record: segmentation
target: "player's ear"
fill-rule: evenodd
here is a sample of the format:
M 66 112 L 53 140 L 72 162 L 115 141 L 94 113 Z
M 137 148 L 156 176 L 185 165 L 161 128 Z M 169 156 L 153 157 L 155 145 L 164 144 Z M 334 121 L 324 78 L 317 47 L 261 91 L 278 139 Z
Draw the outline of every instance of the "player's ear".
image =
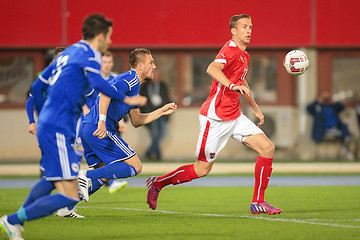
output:
M 231 34 L 236 36 L 236 29 L 235 28 L 231 28 Z
M 143 69 L 144 65 L 140 60 L 138 63 L 138 68 L 141 72 Z
M 97 37 L 100 41 L 104 41 L 105 37 L 104 33 L 99 33 L 101 34 L 97 35 Z

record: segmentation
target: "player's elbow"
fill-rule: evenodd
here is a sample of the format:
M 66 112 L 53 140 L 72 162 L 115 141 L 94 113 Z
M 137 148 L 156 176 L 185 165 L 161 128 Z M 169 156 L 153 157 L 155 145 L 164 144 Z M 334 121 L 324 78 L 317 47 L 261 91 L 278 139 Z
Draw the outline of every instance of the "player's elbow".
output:
M 210 64 L 207 69 L 206 72 L 207 74 L 211 75 L 213 65 L 211 64 Z
M 206 71 L 208 75 L 209 74 L 211 76 L 215 73 L 219 71 L 222 71 L 222 67 L 219 64 L 219 63 L 212 62 L 208 67 Z
M 137 122 L 136 123 L 132 123 L 132 125 L 136 128 L 138 128 L 144 124 L 141 124 Z
M 141 118 L 135 118 L 131 119 L 131 121 L 132 125 L 136 128 L 143 126 L 144 124 Z

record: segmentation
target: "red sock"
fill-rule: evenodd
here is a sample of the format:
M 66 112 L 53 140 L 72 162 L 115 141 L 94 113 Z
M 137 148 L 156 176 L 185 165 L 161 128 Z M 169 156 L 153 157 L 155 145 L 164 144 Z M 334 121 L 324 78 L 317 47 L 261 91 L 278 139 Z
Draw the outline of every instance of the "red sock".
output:
M 157 178 L 157 180 L 155 183 L 155 187 L 161 189 L 166 186 L 170 184 L 176 185 L 182 183 L 191 181 L 195 179 L 199 178 L 194 169 L 194 164 L 190 164 L 192 165 L 184 165 L 173 171 L 167 174 Z
M 258 156 L 255 167 L 255 182 L 254 193 L 252 202 L 255 202 L 260 203 L 264 201 L 264 197 L 265 189 L 267 188 L 270 177 L 272 170 L 272 162 L 273 158 L 266 158 L 259 156 Z

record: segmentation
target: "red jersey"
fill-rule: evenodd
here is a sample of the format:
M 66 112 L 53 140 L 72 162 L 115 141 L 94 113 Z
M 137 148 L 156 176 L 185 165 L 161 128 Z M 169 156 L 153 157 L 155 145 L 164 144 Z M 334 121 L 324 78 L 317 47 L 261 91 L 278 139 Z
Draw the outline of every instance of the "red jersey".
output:
M 227 121 L 237 119 L 240 115 L 240 93 L 231 90 L 214 79 L 213 78 L 209 96 L 203 104 L 200 111 L 200 114 L 216 120 L 220 120 Z M 229 40 L 219 52 L 214 61 L 224 64 L 223 72 L 228 79 L 233 83 L 240 86 L 246 78 L 248 71 L 250 57 L 248 53 L 240 49 L 233 40 Z

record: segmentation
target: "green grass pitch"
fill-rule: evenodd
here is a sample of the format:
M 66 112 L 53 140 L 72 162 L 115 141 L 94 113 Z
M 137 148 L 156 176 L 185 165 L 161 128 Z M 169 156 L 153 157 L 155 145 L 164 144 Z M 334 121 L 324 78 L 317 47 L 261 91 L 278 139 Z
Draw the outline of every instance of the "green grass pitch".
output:
M 22 235 L 26 239 L 46 240 L 51 239 L 74 239 L 78 240 L 105 239 L 144 239 L 148 240 L 187 239 L 209 240 L 224 239 L 247 239 L 251 240 L 264 239 L 284 239 L 288 240 L 299 239 L 327 239 L 360 239 L 360 187 L 269 187 L 266 196 L 269 203 L 284 210 L 280 215 L 250 215 L 249 208 L 253 187 L 187 187 L 171 186 L 166 188 L 160 193 L 157 212 L 150 210 L 146 203 L 146 188 L 129 188 L 119 193 L 109 194 L 106 188 L 101 189 L 91 197 L 88 203 L 80 202 L 77 207 L 79 214 L 86 216 L 86 219 L 59 219 L 55 215 L 25 223 L 25 231 Z M 17 210 L 28 193 L 30 189 L 0 189 L 0 216 Z M 6 239 L 1 232 L 0 239 Z

